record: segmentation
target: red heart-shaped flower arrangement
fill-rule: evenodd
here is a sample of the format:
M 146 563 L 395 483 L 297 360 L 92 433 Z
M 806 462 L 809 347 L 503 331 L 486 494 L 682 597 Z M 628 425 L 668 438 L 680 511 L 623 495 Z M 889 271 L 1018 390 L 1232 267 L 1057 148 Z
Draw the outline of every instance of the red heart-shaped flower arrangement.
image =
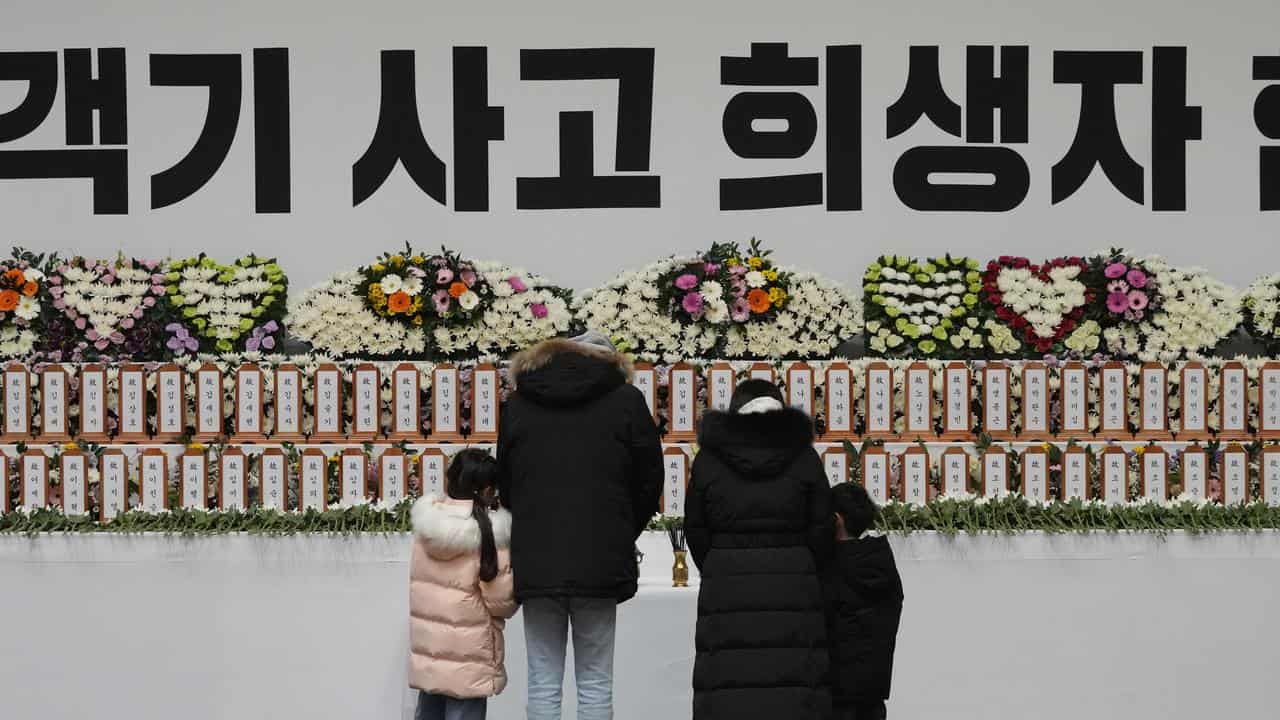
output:
M 1040 353 L 1047 352 L 1077 326 L 1086 309 L 1094 300 L 1094 293 L 1080 276 L 1087 270 L 1087 263 L 1080 257 L 1061 257 L 1035 265 L 1024 257 L 1002 256 L 988 264 L 983 280 L 984 297 L 994 309 L 996 316 L 1021 335 L 1022 340 Z

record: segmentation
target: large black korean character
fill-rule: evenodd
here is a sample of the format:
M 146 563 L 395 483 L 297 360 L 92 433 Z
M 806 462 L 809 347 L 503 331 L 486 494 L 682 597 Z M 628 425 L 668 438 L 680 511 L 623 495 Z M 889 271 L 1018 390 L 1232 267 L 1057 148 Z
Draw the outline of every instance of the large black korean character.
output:
M 1259 194 L 1261 211 L 1280 211 L 1280 146 L 1260 147 L 1259 155 L 1260 161 Z M 1254 103 L 1254 121 L 1257 128 L 1265 138 L 1280 141 L 1280 84 L 1272 84 L 1260 91 Z M 1280 81 L 1280 56 L 1254 56 L 1253 61 L 1253 80 Z
M 241 54 L 151 54 L 150 59 L 150 85 L 164 87 L 204 87 L 208 89 L 208 103 L 204 125 L 190 151 L 175 165 L 151 176 L 151 208 L 157 209 L 178 203 L 200 190 L 217 172 L 226 158 L 237 133 L 242 101 Z M 281 48 L 259 48 L 253 53 L 255 212 L 260 213 L 288 213 L 291 207 L 290 166 L 288 50 Z
M 399 162 L 412 180 L 425 193 L 442 204 L 446 203 L 445 165 L 427 143 L 419 120 L 416 89 L 415 53 L 411 50 L 393 50 L 381 52 L 381 94 L 377 126 L 369 146 L 353 166 L 353 205 L 359 205 L 380 188 Z
M 1054 56 L 1054 83 L 1081 85 L 1080 115 L 1075 136 L 1064 157 L 1053 166 L 1051 177 L 1051 201 L 1056 204 L 1070 197 L 1083 185 L 1097 165 L 1116 189 L 1135 203 L 1144 204 L 1144 169 L 1128 152 L 1120 136 L 1116 115 L 1115 88 L 1121 84 L 1142 84 L 1143 60 L 1141 51 L 1055 51 Z M 1186 141 L 1201 139 L 1201 108 L 1186 105 L 1186 47 L 1158 47 L 1153 49 L 1152 100 L 1152 209 L 1158 211 L 1182 211 L 1186 209 Z
M 65 138 L 67 145 L 93 145 L 93 118 L 96 111 L 98 119 L 98 145 L 124 145 L 127 141 L 127 111 L 124 48 L 102 48 L 97 51 L 98 76 L 92 74 L 90 49 L 68 49 L 64 51 Z M 126 214 L 128 209 L 127 150 L 100 149 L 37 150 L 0 150 L 0 179 L 53 179 L 88 178 L 92 180 L 94 214 Z M 0 143 L 10 142 L 31 134 L 48 116 L 56 99 L 58 79 L 57 53 L 53 51 L 35 52 L 0 52 L 0 81 L 24 81 L 28 83 L 27 94 L 16 108 L 0 115 Z
M 861 45 L 827 46 L 826 51 L 826 208 L 829 212 L 862 210 L 861 157 Z M 818 119 L 811 100 L 800 92 L 771 90 L 738 92 L 727 103 L 721 121 L 727 146 L 742 159 L 800 159 L 809 153 L 817 137 Z M 818 57 L 789 57 L 788 43 L 752 43 L 750 57 L 721 57 L 721 84 L 726 86 L 813 87 L 819 84 Z M 743 178 L 720 179 L 720 209 L 728 211 L 816 205 L 824 203 L 823 172 Z M 756 121 L 782 121 L 786 129 L 757 129 Z
M 618 91 L 615 167 L 616 172 L 646 172 L 650 170 L 651 137 L 653 108 L 654 48 L 595 48 L 591 49 L 522 49 L 520 56 L 521 81 L 617 79 Z M 593 111 L 566 111 L 559 114 L 559 177 L 517 177 L 517 208 L 522 209 L 612 208 L 660 208 L 660 177 L 656 175 L 594 175 Z
M 995 46 L 971 46 L 966 49 L 966 109 L 948 97 L 940 78 L 938 46 L 914 46 L 910 48 L 907 82 L 901 95 L 886 111 L 886 134 L 889 139 L 905 133 L 924 117 L 940 130 L 955 137 L 964 137 L 966 146 L 939 145 L 911 147 L 895 163 L 893 179 L 896 194 L 907 207 L 921 211 L 1005 212 L 1014 209 L 1024 201 L 1030 188 L 1030 172 L 1024 158 L 1013 149 L 992 144 L 996 141 L 995 116 L 999 111 L 999 142 L 1024 145 L 1028 140 L 1029 52 L 1027 46 L 1001 46 L 999 74 L 995 71 Z M 933 174 L 977 174 L 993 177 L 991 183 L 930 182 Z
M 489 206 L 488 142 L 504 140 L 504 108 L 488 105 L 487 47 L 454 47 L 453 54 L 454 209 L 460 211 L 487 211 Z

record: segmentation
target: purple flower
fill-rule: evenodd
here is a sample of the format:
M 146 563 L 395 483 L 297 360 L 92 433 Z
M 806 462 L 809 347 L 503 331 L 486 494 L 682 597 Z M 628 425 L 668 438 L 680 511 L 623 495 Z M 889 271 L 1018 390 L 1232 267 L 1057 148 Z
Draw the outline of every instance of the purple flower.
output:
M 252 352 L 258 351 L 259 349 L 268 350 L 274 349 L 276 342 L 273 334 L 279 329 L 278 325 L 273 319 L 267 323 L 254 329 L 251 335 L 246 341 L 246 350 Z
M 738 265 L 732 266 L 729 269 L 730 274 L 734 276 L 744 276 L 750 271 L 745 265 L 739 264 Z
M 1107 307 L 1110 312 L 1118 314 L 1123 312 L 1129 308 L 1129 299 L 1127 295 L 1120 293 L 1110 293 L 1107 299 Z
M 708 262 L 704 264 L 703 270 L 704 274 L 709 275 L 714 275 L 719 269 L 719 265 L 715 263 Z
M 696 276 L 692 274 L 686 273 L 677 277 L 674 284 L 678 288 L 682 290 L 690 290 L 694 288 L 698 285 L 698 280 Z
M 477 279 L 476 273 L 472 270 L 464 270 L 459 273 L 460 280 L 469 288 L 473 287 Z
M 511 287 L 516 294 L 527 292 L 528 288 L 524 282 L 517 276 L 512 276 L 506 279 L 506 281 Z
M 1117 262 L 1108 265 L 1105 269 L 1104 272 L 1105 277 L 1109 279 L 1115 279 L 1123 277 L 1128 271 L 1128 267 L 1123 263 Z
M 731 309 L 731 319 L 735 322 L 741 323 L 747 321 L 750 316 L 750 305 L 744 298 L 738 297 L 734 302 Z
M 195 353 L 198 348 L 198 341 L 190 335 L 188 330 L 182 325 L 178 323 L 171 323 L 164 328 L 172 335 L 165 345 L 179 357 L 187 352 Z
M 441 268 L 436 271 L 436 285 L 445 285 L 453 280 L 453 271 L 448 268 Z
M 534 303 L 530 305 L 531 314 L 536 318 L 539 319 L 546 318 L 549 312 L 545 304 L 541 303 Z
M 1132 290 L 1127 296 L 1129 308 L 1135 311 L 1140 311 L 1147 307 L 1149 301 L 1146 294 L 1139 290 Z
M 682 306 L 685 311 L 691 315 L 696 316 L 700 315 L 703 309 L 703 298 L 701 294 L 697 292 L 690 292 L 682 299 Z
M 442 314 L 447 313 L 450 307 L 451 299 L 447 290 L 437 290 L 432 296 L 433 303 L 438 314 Z
M 1107 289 L 1108 293 L 1119 293 L 1123 294 L 1128 292 L 1130 288 L 1126 282 L 1122 280 L 1115 280 L 1107 283 Z
M 1148 279 L 1147 275 L 1140 269 L 1135 268 L 1128 271 L 1126 278 L 1130 286 L 1134 288 L 1142 288 L 1146 286 Z

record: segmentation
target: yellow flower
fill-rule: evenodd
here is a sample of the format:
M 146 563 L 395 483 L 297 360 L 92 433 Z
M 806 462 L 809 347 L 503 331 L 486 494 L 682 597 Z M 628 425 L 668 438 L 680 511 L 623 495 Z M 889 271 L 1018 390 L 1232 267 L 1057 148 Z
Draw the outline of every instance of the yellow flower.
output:
M 763 263 L 763 259 L 757 256 L 755 256 L 748 259 L 747 263 L 750 268 L 754 269 L 758 269 L 762 267 Z
M 423 323 L 423 316 L 419 314 L 412 317 L 412 324 L 416 326 L 421 326 Z
M 192 442 L 187 445 L 187 448 L 193 450 L 200 451 L 205 449 L 205 447 L 202 443 L 196 442 Z
M 1047 442 L 1046 442 L 1041 445 L 1043 450 L 1047 451 L 1051 450 L 1051 444 Z
M 1142 455 L 1145 451 L 1145 446 L 1139 446 L 1135 448 L 1135 453 L 1139 455 Z
M 63 445 L 63 451 L 75 451 L 79 449 L 78 443 L 73 442 L 68 442 Z
M 424 261 L 423 257 L 419 255 L 416 255 L 410 258 L 410 262 L 414 265 L 421 265 Z
M 400 255 L 396 255 L 391 257 L 389 261 L 391 266 L 397 268 L 404 264 L 404 257 Z
M 726 265 L 730 267 L 734 267 L 740 264 L 740 260 L 737 258 L 730 258 L 726 260 Z
M 376 263 L 371 266 L 371 269 L 375 272 L 382 272 L 386 269 L 384 265 L 380 263 Z
M 769 289 L 769 297 L 772 302 L 776 304 L 784 301 L 787 297 L 787 293 L 779 287 L 776 286 Z
M 778 277 L 778 273 L 772 269 L 763 271 L 764 278 L 769 281 L 776 281 Z

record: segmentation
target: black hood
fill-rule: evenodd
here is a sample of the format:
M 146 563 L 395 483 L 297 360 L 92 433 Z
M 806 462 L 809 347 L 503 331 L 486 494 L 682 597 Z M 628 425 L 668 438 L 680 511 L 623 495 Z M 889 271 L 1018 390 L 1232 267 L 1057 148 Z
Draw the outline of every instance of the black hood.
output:
M 538 405 L 552 407 L 571 407 L 599 398 L 627 382 L 629 366 L 623 355 L 593 346 L 557 339 L 543 342 L 513 358 L 511 367 L 518 395 Z
M 812 421 L 804 412 L 793 408 L 784 409 L 765 413 L 734 414 L 718 411 L 709 411 L 704 415 L 699 430 L 700 451 L 710 451 L 738 473 L 750 477 L 770 477 L 781 473 L 800 453 L 811 449 L 814 437 Z
M 903 592 L 894 557 L 887 537 L 876 536 L 836 543 L 835 563 L 838 567 L 843 583 L 867 602 L 873 602 L 893 598 L 901 599 Z

